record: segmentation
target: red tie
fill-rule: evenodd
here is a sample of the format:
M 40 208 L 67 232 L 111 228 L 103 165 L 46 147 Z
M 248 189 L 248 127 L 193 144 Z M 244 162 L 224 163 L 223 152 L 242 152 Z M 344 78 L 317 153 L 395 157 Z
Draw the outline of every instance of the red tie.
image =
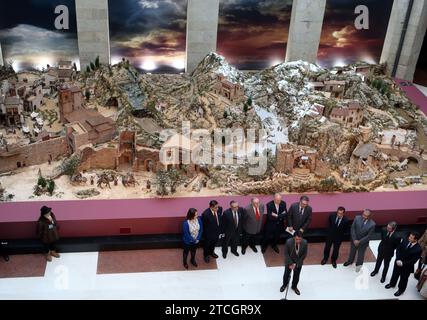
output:
M 258 221 L 260 219 L 260 215 L 257 207 L 255 207 L 256 220 Z

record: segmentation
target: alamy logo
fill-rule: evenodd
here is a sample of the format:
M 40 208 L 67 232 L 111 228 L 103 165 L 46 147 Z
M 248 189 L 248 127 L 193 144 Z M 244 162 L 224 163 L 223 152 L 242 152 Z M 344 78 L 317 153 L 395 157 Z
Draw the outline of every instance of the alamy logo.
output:
M 56 29 L 59 30 L 68 30 L 69 28 L 69 10 L 67 6 L 63 5 L 58 5 L 55 9 L 55 14 L 59 14 L 55 19 L 54 24 Z
M 365 5 L 359 5 L 355 7 L 354 13 L 358 15 L 355 20 L 355 27 L 357 30 L 368 29 L 369 29 L 369 10 L 367 6 Z

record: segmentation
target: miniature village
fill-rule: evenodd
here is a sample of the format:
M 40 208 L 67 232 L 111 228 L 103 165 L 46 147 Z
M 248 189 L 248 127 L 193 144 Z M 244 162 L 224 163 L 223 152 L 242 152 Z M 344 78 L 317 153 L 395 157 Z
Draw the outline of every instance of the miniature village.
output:
M 62 61 L 41 71 L 16 72 L 9 66 L 0 67 L 0 201 L 16 201 L 52 199 L 90 199 L 162 197 L 231 194 L 270 194 L 276 192 L 355 192 L 427 189 L 427 155 L 424 151 L 427 141 L 427 118 L 385 74 L 385 66 L 360 63 L 330 70 L 302 61 L 283 63 L 261 71 L 239 72 L 218 54 L 210 53 L 191 74 L 158 74 L 140 73 L 125 59 L 115 65 L 102 65 L 97 59 L 81 72 L 70 61 Z M 208 129 L 213 139 L 217 129 L 242 130 L 260 130 L 259 138 L 267 142 L 253 154 L 266 157 L 266 169 L 255 175 L 249 173 L 252 165 L 243 152 L 234 154 L 231 162 L 184 162 L 183 159 L 200 152 L 201 141 L 183 132 L 183 122 L 190 122 L 191 130 Z M 223 150 L 240 144 L 247 146 L 248 142 L 222 139 Z

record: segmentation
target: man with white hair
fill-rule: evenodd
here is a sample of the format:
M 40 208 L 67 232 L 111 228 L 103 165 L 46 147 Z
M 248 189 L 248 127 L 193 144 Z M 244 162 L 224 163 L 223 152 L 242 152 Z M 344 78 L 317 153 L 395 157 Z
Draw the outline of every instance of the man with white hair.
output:
M 268 245 L 271 244 L 272 249 L 277 253 L 279 253 L 279 249 L 277 246 L 281 232 L 284 228 L 285 218 L 287 213 L 287 209 L 286 202 L 282 200 L 282 196 L 280 193 L 276 193 L 273 200 L 267 203 L 266 207 L 267 209 L 266 221 L 264 226 L 263 235 L 262 252 L 264 253 L 267 249 Z
M 349 256 L 347 261 L 342 266 L 347 266 L 351 265 L 354 261 L 357 253 L 356 268 L 356 272 L 359 272 L 363 264 L 366 250 L 369 246 L 369 242 L 375 229 L 375 223 L 372 219 L 372 214 L 369 209 L 365 209 L 361 215 L 356 216 L 351 227 L 351 244 Z
M 263 219 L 264 211 L 264 205 L 259 202 L 261 201 L 257 198 L 252 198 L 250 203 L 245 209 L 242 222 L 243 222 L 243 230 L 244 232 L 242 242 L 242 254 L 244 255 L 248 246 L 256 253 L 257 249 L 255 245 L 261 231 Z

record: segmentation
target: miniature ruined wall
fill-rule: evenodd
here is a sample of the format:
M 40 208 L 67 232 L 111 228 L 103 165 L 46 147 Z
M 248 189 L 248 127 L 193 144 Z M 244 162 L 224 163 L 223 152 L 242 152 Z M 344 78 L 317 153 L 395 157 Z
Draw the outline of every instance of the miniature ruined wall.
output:
M 117 150 L 116 148 L 108 147 L 97 150 L 89 147 L 82 150 L 81 155 L 81 161 L 80 165 L 78 169 L 79 171 L 83 171 L 93 169 L 116 169 L 116 162 Z
M 18 168 L 17 164 L 18 162 L 23 166 L 27 166 L 36 165 L 48 162 L 50 159 L 55 160 L 60 157 L 68 154 L 69 152 L 68 144 L 65 137 L 61 137 L 55 138 L 49 140 L 31 144 L 22 147 L 18 149 L 18 153 L 14 155 L 8 157 L 4 157 L 0 156 L 0 172 L 6 172 L 14 170 Z
M 158 150 L 142 149 L 141 149 L 137 151 L 137 161 L 136 170 L 147 171 L 146 164 L 147 160 L 152 160 L 153 162 L 153 167 L 152 167 L 154 172 L 163 168 L 162 164 L 160 163 L 159 152 Z

